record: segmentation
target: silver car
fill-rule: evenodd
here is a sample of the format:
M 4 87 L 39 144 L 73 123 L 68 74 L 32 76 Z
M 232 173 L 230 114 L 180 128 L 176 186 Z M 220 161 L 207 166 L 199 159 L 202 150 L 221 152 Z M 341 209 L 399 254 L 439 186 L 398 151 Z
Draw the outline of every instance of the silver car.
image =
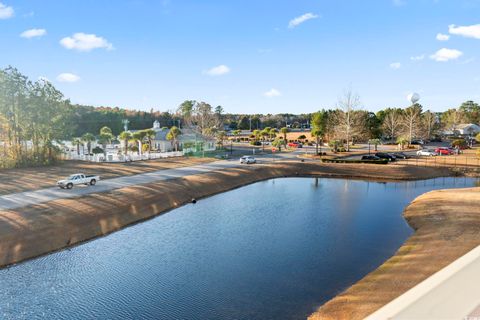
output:
M 240 159 L 240 163 L 243 164 L 252 164 L 256 163 L 256 159 L 254 157 L 250 156 L 242 156 Z
M 424 150 L 420 150 L 415 153 L 419 156 L 431 156 L 429 157 L 435 156 L 438 154 L 434 152 L 434 151 L 426 149 L 422 149 Z

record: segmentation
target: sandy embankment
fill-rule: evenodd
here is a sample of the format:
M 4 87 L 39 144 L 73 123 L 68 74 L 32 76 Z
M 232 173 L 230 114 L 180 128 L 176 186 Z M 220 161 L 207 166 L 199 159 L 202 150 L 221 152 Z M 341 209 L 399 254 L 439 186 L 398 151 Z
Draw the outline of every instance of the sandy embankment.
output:
M 468 252 L 480 244 L 480 188 L 466 188 L 468 189 L 441 190 L 425 193 L 414 200 L 404 211 L 404 216 L 408 222 L 415 230 L 414 235 L 409 238 L 396 254 L 377 269 L 338 296 L 323 305 L 309 319 L 362 319 Z
M 112 232 L 133 223 L 144 220 L 181 205 L 190 202 L 192 198 L 198 199 L 258 181 L 285 176 L 325 176 L 348 177 L 382 180 L 401 180 L 429 178 L 442 175 L 448 175 L 450 171 L 428 168 L 378 165 L 299 163 L 288 162 L 263 165 L 246 166 L 154 183 L 119 189 L 109 192 L 93 194 L 79 198 L 52 201 L 38 205 L 0 212 L 0 267 L 60 249 Z
M 80 173 L 100 175 L 102 179 L 108 179 L 122 176 L 126 176 L 166 169 L 191 166 L 214 161 L 212 158 L 193 158 L 180 157 L 164 159 L 143 161 L 139 161 L 128 163 L 100 163 L 81 161 L 66 161 L 54 166 L 7 169 L 0 170 L 0 195 L 33 190 L 50 187 L 55 185 L 56 181 L 63 179 L 74 173 Z

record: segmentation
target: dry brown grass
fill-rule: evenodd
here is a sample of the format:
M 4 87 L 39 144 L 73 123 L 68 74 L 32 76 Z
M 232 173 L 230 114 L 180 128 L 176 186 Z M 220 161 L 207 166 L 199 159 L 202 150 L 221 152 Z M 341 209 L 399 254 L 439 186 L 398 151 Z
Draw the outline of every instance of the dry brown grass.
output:
M 397 252 L 395 255 L 374 271 L 341 294 L 325 304 L 315 313 L 311 315 L 309 319 L 362 319 L 460 257 L 480 244 L 480 188 L 432 191 L 417 198 L 406 208 L 404 215 L 408 222 L 416 231 Z
M 106 179 L 160 170 L 193 165 L 206 162 L 210 162 L 214 159 L 208 158 L 173 158 L 171 159 L 164 159 L 134 162 L 130 163 L 97 163 L 77 161 L 65 161 L 58 165 L 47 167 L 40 167 L 0 170 L 0 195 L 49 187 L 54 186 L 57 181 L 71 174 L 79 172 L 90 174 L 100 175 L 102 179 Z

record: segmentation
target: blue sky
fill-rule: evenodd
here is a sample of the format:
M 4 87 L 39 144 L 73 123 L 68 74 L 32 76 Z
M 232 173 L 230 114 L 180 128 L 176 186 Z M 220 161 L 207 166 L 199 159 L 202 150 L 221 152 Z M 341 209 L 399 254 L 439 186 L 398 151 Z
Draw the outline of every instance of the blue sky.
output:
M 183 100 L 192 99 L 206 101 L 215 106 L 221 104 L 228 113 L 305 113 L 335 106 L 338 97 L 346 87 L 352 87 L 360 96 L 364 108 L 375 111 L 387 107 L 406 107 L 406 95 L 413 91 L 420 92 L 421 102 L 426 108 L 440 112 L 469 99 L 480 101 L 480 0 L 369 0 L 362 1 L 330 0 L 120 0 L 116 1 L 72 0 L 0 0 L 1 66 L 13 65 L 32 78 L 45 77 L 51 81 L 75 103 L 142 109 L 174 110 Z

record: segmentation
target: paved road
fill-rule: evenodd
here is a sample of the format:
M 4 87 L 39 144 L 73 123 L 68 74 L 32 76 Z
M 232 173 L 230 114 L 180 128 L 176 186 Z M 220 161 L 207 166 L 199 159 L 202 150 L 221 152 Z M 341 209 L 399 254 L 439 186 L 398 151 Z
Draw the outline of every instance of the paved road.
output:
M 100 181 L 96 186 L 77 186 L 70 190 L 65 190 L 55 187 L 5 195 L 0 197 L 0 210 L 13 209 L 29 205 L 33 205 L 59 199 L 77 197 L 93 193 L 110 191 L 116 189 L 141 184 L 145 184 L 160 181 L 178 178 L 190 175 L 207 173 L 216 170 L 241 166 L 237 161 L 216 161 L 216 162 L 199 165 L 163 170 L 130 176 L 127 176 Z

